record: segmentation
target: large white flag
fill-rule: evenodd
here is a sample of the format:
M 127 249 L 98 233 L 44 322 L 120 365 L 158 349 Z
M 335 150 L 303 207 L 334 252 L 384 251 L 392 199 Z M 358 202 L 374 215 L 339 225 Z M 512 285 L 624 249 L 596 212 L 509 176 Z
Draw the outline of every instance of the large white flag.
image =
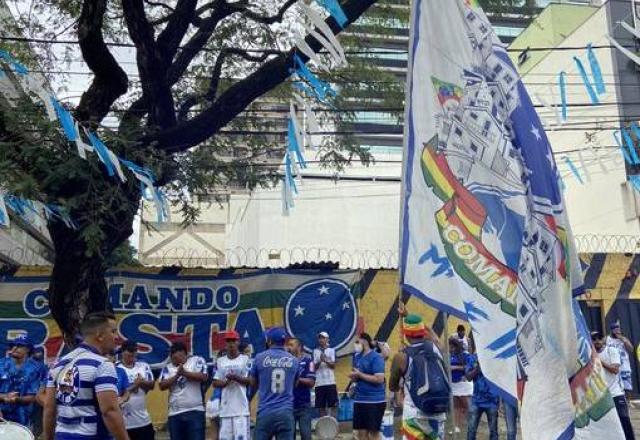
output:
M 438 308 L 470 321 L 484 374 L 507 401 L 520 402 L 523 438 L 527 439 L 624 438 L 610 395 L 601 376 L 602 367 L 592 351 L 588 331 L 572 294 L 580 292 L 582 283 L 580 269 L 558 183 L 559 175 L 546 134 L 513 64 L 481 9 L 471 0 L 413 0 L 405 144 L 401 257 L 401 280 L 403 288 Z

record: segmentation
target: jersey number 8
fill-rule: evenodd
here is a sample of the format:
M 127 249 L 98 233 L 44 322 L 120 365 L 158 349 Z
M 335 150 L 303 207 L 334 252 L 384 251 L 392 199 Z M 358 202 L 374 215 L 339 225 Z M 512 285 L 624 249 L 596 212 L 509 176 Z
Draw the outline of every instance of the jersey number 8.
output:
M 271 379 L 271 392 L 275 394 L 279 394 L 285 392 L 285 387 L 286 375 L 284 369 L 280 368 L 275 368 L 277 369 L 272 370 Z

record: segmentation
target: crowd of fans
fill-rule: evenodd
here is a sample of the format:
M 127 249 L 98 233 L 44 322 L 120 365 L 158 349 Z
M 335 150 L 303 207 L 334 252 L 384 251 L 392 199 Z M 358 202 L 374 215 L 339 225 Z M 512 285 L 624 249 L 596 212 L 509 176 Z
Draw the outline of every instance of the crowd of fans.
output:
M 171 346 L 169 363 L 162 369 L 157 380 L 160 390 L 168 390 L 168 432 L 171 440 L 241 440 L 294 439 L 311 440 L 314 416 L 334 417 L 340 400 L 336 382 L 336 352 L 330 345 L 330 335 L 325 332 L 318 333 L 318 347 L 308 356 L 300 339 L 290 338 L 282 327 L 266 331 L 267 349 L 252 357 L 251 347 L 241 343 L 240 335 L 234 330 L 224 332 L 225 346 L 211 369 L 202 357 L 189 355 L 186 345 L 178 341 Z M 86 316 L 81 326 L 82 342 L 48 369 L 44 361 L 42 348 L 34 348 L 28 336 L 17 337 L 11 343 L 7 355 L 0 362 L 0 410 L 3 419 L 29 427 L 35 437 L 50 440 L 92 440 L 112 438 L 119 440 L 154 440 L 155 432 L 147 407 L 146 394 L 157 386 L 150 365 L 137 359 L 137 344 L 132 341 L 122 342 L 116 361 L 116 323 L 113 314 L 97 313 Z M 401 408 L 401 429 L 403 437 L 411 440 L 444 438 L 446 414 L 449 409 L 449 396 L 453 395 L 453 420 L 450 433 L 460 433 L 466 425 L 466 440 L 475 440 L 481 417 L 485 414 L 491 440 L 498 439 L 498 414 L 502 409 L 506 422 L 508 440 L 515 440 L 517 431 L 517 406 L 502 399 L 484 376 L 475 349 L 473 334 L 461 325 L 448 340 L 450 372 L 446 370 L 442 357 L 442 344 L 418 315 L 408 315 L 402 307 L 405 347 L 392 357 L 389 378 L 385 377 L 385 362 L 392 356 L 388 345 L 362 332 L 356 339 L 347 393 L 353 403 L 353 428 L 358 439 L 379 439 L 384 414 L 391 406 Z M 606 338 L 598 332 L 592 333 L 592 340 L 599 357 L 627 439 L 634 439 L 625 392 L 632 391 L 629 352 L 634 347 L 622 333 L 617 323 Z M 255 395 L 258 399 L 254 427 L 251 421 L 251 402 Z M 214 389 L 206 404 L 203 398 L 210 385 Z M 393 399 L 388 400 L 387 385 Z M 207 437 L 207 418 L 210 426 Z

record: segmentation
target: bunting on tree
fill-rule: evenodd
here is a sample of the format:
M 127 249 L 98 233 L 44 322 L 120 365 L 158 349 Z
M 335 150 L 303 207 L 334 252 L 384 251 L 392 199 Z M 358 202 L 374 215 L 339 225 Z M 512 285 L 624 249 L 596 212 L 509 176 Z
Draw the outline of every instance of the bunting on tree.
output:
M 73 117 L 70 112 L 39 84 L 29 75 L 29 71 L 6 51 L 0 50 L 0 60 L 17 74 L 21 85 L 24 90 L 37 96 L 42 100 L 48 116 L 51 121 L 58 120 L 67 139 L 76 144 L 78 154 L 82 159 L 87 159 L 86 152 L 95 152 L 107 170 L 109 176 L 117 176 L 123 183 L 127 180 L 120 164 L 121 160 L 107 147 L 95 133 L 90 132 L 81 126 Z M 156 205 L 159 219 L 167 219 L 169 211 L 167 200 L 163 192 L 153 186 L 153 179 L 151 179 L 152 184 L 148 188 Z M 13 196 L 7 196 L 7 204 L 20 215 L 24 216 L 30 212 L 37 212 L 34 204 L 39 202 L 24 201 Z M 58 205 L 42 204 L 45 216 L 59 218 L 68 225 L 75 225 Z M 148 178 L 152 174 L 138 173 L 135 177 L 145 176 L 145 182 L 149 182 Z M 133 164 L 138 171 L 145 169 Z M 84 133 L 89 145 L 85 141 L 81 133 Z M 131 162 L 122 160 L 130 165 Z
M 5 203 L 4 199 L 5 197 L 4 193 L 0 192 L 0 226 L 9 227 L 10 225 L 10 219 Z
M 326 103 L 326 99 L 330 96 L 336 96 L 336 92 L 331 86 L 331 85 L 321 80 L 311 72 L 302 60 L 297 54 L 294 54 L 295 72 L 299 78 L 305 82 L 305 83 L 296 82 L 295 86 L 311 96 L 313 96 L 320 101 Z
M 342 8 L 337 0 L 316 0 L 317 3 L 328 11 L 330 15 L 334 18 L 341 28 L 344 28 L 348 22 L 348 19 Z
M 343 47 L 339 42 L 336 36 L 318 13 L 308 6 L 303 3 L 300 3 L 303 12 L 311 22 L 320 32 L 322 38 L 318 38 L 318 33 L 305 23 L 305 29 L 320 42 L 323 46 L 333 57 L 336 64 L 345 66 L 348 64 L 346 58 Z

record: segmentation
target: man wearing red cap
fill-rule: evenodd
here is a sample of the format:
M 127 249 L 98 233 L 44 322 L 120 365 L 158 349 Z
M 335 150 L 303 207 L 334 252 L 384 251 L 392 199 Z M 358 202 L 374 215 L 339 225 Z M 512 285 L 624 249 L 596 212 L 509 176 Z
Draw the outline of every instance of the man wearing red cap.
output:
M 240 335 L 234 330 L 225 332 L 226 356 L 218 358 L 216 371 L 213 383 L 214 387 L 221 388 L 222 392 L 220 406 L 220 423 L 219 440 L 246 440 L 250 438 L 250 424 L 249 420 L 250 410 L 246 391 L 249 384 L 250 361 L 249 357 L 239 352 Z

